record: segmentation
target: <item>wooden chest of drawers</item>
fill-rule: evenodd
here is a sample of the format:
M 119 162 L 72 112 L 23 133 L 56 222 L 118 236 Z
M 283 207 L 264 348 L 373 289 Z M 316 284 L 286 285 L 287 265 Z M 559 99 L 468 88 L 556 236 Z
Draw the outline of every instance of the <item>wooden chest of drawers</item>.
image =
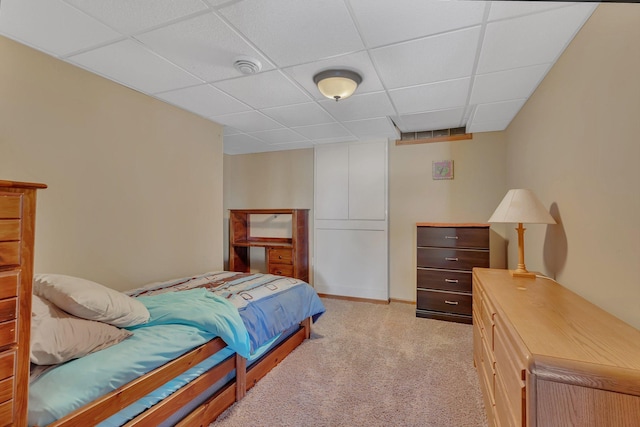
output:
M 487 269 L 473 269 L 473 317 L 474 363 L 477 369 L 490 427 L 562 427 L 567 426 L 596 427 L 601 426 L 636 427 L 640 425 L 640 332 L 549 279 L 513 278 L 507 270 Z
M 29 354 L 33 251 L 36 189 L 47 187 L 41 184 L 21 183 L 10 181 L 0 181 L 0 426 L 26 426 L 30 359 Z
M 472 268 L 477 267 L 489 267 L 490 260 L 489 245 L 489 224 L 451 224 L 417 223 L 417 303 L 416 316 L 467 323 L 471 323 L 472 315 Z

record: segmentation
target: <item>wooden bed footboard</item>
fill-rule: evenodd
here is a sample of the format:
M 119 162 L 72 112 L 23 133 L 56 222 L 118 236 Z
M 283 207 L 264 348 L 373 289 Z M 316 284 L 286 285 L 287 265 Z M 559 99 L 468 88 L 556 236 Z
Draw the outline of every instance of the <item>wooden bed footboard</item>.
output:
M 247 391 L 251 388 L 274 367 L 305 340 L 310 337 L 311 318 L 306 318 L 297 330 L 279 344 L 264 355 L 247 369 L 246 359 L 236 354 L 231 356 L 130 421 L 125 426 L 140 426 L 157 425 L 168 418 L 225 376 L 235 370 L 235 378 L 221 388 L 202 404 L 196 408 L 176 425 L 181 427 L 206 426 L 235 402 L 243 398 Z M 170 380 L 198 364 L 226 346 L 222 339 L 217 338 L 207 343 L 113 391 L 89 404 L 82 407 L 51 424 L 47 427 L 68 427 L 82 425 L 94 425 L 104 420 L 145 396 Z

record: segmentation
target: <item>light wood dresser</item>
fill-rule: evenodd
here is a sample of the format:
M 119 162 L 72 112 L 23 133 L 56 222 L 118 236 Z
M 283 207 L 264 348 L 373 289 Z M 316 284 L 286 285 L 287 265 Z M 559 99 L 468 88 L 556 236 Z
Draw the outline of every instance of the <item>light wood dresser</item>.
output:
M 416 316 L 471 324 L 472 316 L 472 267 L 490 267 L 489 234 L 489 224 L 465 223 L 417 223 L 417 240 L 416 305 Z
M 36 193 L 37 189 L 47 188 L 44 184 L 26 183 L 0 180 L 0 426 L 27 426 L 27 413 L 30 355 L 29 351 L 30 337 L 31 304 Z
M 309 278 L 308 245 L 308 209 L 250 209 L 246 210 L 230 210 L 229 235 L 229 271 L 250 272 L 250 266 L 249 247 L 264 247 L 266 251 L 267 270 L 269 274 L 293 277 L 308 282 Z M 287 238 L 254 236 L 251 232 L 251 215 L 291 215 L 291 237 Z
M 513 278 L 507 270 L 476 268 L 473 272 L 473 308 L 474 360 L 478 373 L 490 426 L 567 427 L 636 427 L 640 426 L 640 331 L 616 318 L 550 279 Z

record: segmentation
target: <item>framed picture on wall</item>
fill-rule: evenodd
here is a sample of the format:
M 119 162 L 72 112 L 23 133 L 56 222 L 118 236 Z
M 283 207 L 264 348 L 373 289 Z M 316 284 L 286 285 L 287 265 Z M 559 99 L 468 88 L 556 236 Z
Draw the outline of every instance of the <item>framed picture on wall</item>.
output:
M 435 180 L 447 180 L 453 179 L 454 175 L 454 171 L 453 160 L 444 160 L 440 161 L 432 161 L 432 178 Z

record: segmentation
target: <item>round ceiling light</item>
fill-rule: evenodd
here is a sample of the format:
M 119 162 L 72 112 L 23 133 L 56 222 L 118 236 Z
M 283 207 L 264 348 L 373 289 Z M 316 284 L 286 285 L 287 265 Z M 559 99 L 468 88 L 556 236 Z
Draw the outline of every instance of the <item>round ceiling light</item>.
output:
M 243 74 L 248 75 L 259 73 L 261 69 L 261 63 L 256 59 L 246 56 L 240 56 L 236 58 L 233 65 L 236 69 Z
M 314 82 L 317 86 L 320 92 L 326 97 L 337 101 L 351 96 L 362 81 L 362 77 L 358 73 L 348 70 L 327 70 L 316 74 L 313 78 Z

